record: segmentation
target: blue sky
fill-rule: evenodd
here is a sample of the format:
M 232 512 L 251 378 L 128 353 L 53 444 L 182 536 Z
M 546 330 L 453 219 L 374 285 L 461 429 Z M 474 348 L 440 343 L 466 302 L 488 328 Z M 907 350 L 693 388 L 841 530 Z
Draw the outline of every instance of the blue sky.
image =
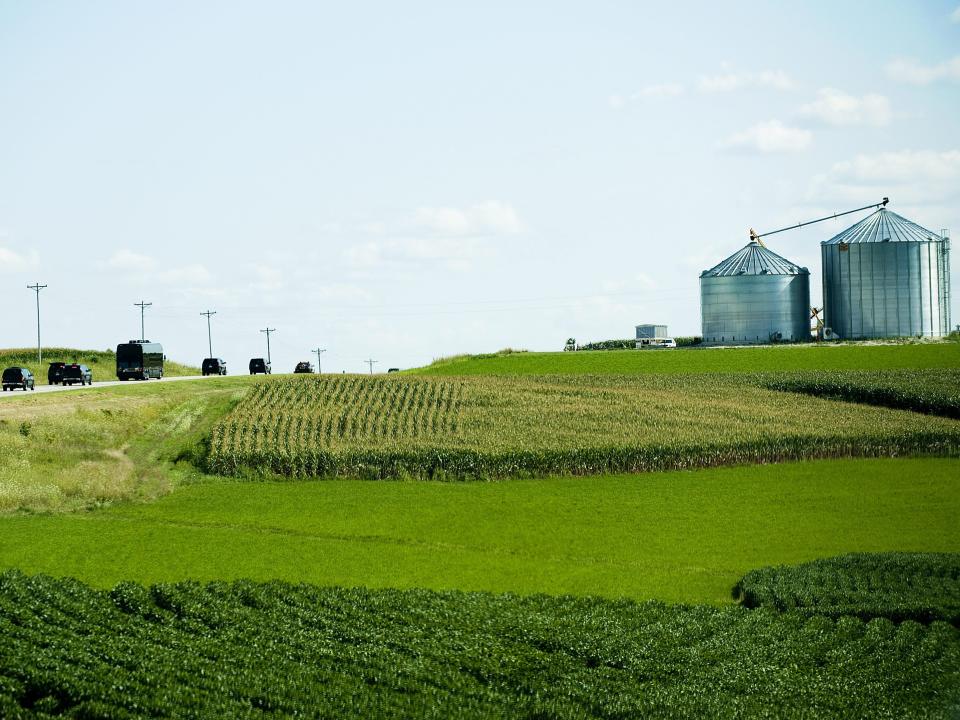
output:
M 931 229 L 960 228 L 960 4 L 946 3 L 452 3 L 41 3 L 0 1 L 0 300 L 7 311 L 0 346 L 29 346 L 35 342 L 34 299 L 26 284 L 41 281 L 44 344 L 105 348 L 139 335 L 138 300 L 148 300 L 147 337 L 163 342 L 171 358 L 198 363 L 207 353 L 205 310 L 213 309 L 213 348 L 236 372 L 265 351 L 262 327 L 278 328 L 271 344 L 276 368 L 288 370 L 315 347 L 325 347 L 324 370 L 359 372 L 372 356 L 382 369 L 420 364 L 439 356 L 511 347 L 558 350 L 569 335 L 581 341 L 631 336 L 636 322 L 665 322 L 676 336 L 700 332 L 698 275 L 746 243 L 748 227 L 766 230 L 890 197 L 894 210 Z M 811 269 L 813 302 L 820 299 L 819 243 L 855 221 L 854 217 L 776 236 L 771 249 Z M 960 288 L 960 256 L 954 253 L 953 287 Z

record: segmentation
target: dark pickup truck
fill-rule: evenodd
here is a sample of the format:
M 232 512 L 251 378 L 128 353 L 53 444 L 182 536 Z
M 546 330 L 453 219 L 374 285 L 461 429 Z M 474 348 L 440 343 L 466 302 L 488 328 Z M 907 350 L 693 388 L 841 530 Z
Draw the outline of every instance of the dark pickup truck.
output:
M 81 364 L 74 363 L 65 365 L 62 372 L 62 377 L 61 381 L 63 385 L 72 385 L 78 383 L 82 385 L 88 385 L 92 384 L 92 372 L 88 366 Z

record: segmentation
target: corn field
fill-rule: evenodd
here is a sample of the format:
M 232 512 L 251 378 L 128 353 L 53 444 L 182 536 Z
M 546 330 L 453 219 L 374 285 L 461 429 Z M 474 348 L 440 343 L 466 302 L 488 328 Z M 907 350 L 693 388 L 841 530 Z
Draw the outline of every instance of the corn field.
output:
M 761 386 L 765 379 L 715 376 L 372 377 L 361 376 L 277 378 L 259 383 L 212 431 L 206 469 L 224 475 L 269 474 L 291 477 L 326 477 L 468 479 L 662 470 L 823 457 L 917 454 L 960 455 L 960 423 L 948 419 L 774 391 Z

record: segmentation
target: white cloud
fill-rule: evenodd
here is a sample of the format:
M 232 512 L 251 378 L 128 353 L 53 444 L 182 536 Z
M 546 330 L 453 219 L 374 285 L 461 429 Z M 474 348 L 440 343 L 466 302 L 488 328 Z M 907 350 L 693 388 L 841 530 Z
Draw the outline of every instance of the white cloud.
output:
M 761 72 L 751 73 L 728 73 L 710 76 L 701 76 L 698 85 L 699 89 L 704 92 L 727 92 L 750 88 L 767 88 L 779 90 L 789 90 L 793 88 L 794 84 L 792 80 L 785 72 L 778 70 L 766 70 Z
M 277 268 L 258 264 L 249 264 L 248 268 L 254 276 L 254 280 L 249 285 L 254 289 L 263 292 L 271 292 L 283 289 L 286 285 L 283 271 Z
M 154 268 L 156 264 L 155 260 L 148 256 L 136 253 L 127 249 L 121 249 L 114 253 L 106 263 L 108 267 L 119 270 L 134 272 L 148 272 Z
M 516 212 L 510 205 L 497 201 L 487 201 L 467 208 L 435 207 L 421 207 L 414 212 L 413 224 L 416 228 L 438 235 L 459 237 L 510 234 L 520 232 L 522 225 Z
M 192 264 L 160 272 L 157 274 L 157 278 L 160 282 L 171 285 L 190 286 L 206 285 L 214 278 L 206 267 L 200 264 Z
M 952 202 L 960 199 L 960 150 L 942 151 L 923 150 L 919 151 L 906 150 L 868 155 L 859 155 L 851 160 L 835 163 L 829 171 L 814 178 L 807 198 L 815 202 L 855 201 L 872 202 L 886 195 L 898 203 L 920 205 Z
M 0 246 L 0 271 L 5 272 L 17 272 L 36 267 L 39 265 L 39 258 L 37 252 L 33 251 L 29 254 L 22 254 L 8 248 Z
M 952 23 L 960 23 L 960 5 L 950 14 L 950 19 Z
M 812 133 L 808 130 L 786 126 L 776 119 L 757 124 L 742 132 L 734 134 L 720 144 L 721 148 L 733 151 L 754 152 L 766 154 L 771 153 L 799 152 L 809 147 L 812 141 Z
M 611 108 L 618 110 L 633 104 L 637 104 L 646 100 L 655 100 L 673 98 L 684 94 L 685 88 L 682 84 L 670 82 L 666 83 L 654 84 L 646 86 L 637 92 L 629 95 L 614 95 L 609 97 L 608 101 Z
M 430 237 L 432 238 L 393 238 L 362 243 L 346 248 L 341 255 L 344 262 L 355 269 L 370 269 L 387 264 L 408 264 L 423 265 L 440 264 L 451 269 L 462 270 L 468 269 L 475 260 L 490 251 L 478 238 Z
M 833 88 L 823 88 L 818 93 L 817 99 L 801 107 L 801 114 L 830 125 L 843 126 L 858 126 L 862 125 L 885 126 L 890 122 L 891 116 L 890 102 L 885 96 L 871 93 L 858 97 Z
M 950 59 L 935 65 L 925 65 L 913 58 L 899 58 L 888 63 L 886 67 L 887 75 L 894 80 L 916 85 L 927 85 L 942 79 L 956 81 L 960 80 L 960 54 Z

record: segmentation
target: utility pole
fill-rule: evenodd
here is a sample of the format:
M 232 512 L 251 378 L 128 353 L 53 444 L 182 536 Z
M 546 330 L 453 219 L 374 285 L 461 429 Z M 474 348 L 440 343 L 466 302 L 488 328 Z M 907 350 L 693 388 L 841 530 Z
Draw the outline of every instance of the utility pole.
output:
M 326 349 L 321 349 L 319 347 L 311 351 L 317 354 L 318 360 L 317 369 L 317 373 L 320 374 L 321 372 L 321 365 L 320 361 L 321 357 L 321 353 L 326 352 Z
M 267 352 L 268 356 L 267 361 L 268 365 L 271 365 L 270 344 L 270 332 L 276 332 L 276 329 L 271 328 L 267 327 L 266 329 L 261 329 L 260 332 L 266 333 L 267 341 Z
M 27 288 L 35 291 L 36 295 L 37 319 L 37 334 L 38 364 L 42 362 L 41 338 L 40 329 L 40 315 L 39 296 L 40 290 L 41 290 L 49 286 L 36 283 L 33 285 L 28 285 Z
M 141 341 L 145 341 L 144 322 L 144 311 L 146 307 L 152 306 L 152 302 L 146 302 L 142 301 L 138 303 L 134 303 L 134 306 L 140 307 L 141 311 Z
M 370 359 L 367 360 L 363 362 L 367 363 L 370 369 L 370 374 L 372 375 L 373 374 L 372 369 L 374 364 L 379 362 L 378 360 Z
M 207 320 L 208 330 L 208 349 L 209 353 L 208 357 L 213 357 L 212 350 L 212 344 L 211 329 L 210 320 L 211 316 L 217 314 L 216 311 L 211 311 L 207 310 L 208 311 L 199 313 L 203 316 L 206 316 Z

